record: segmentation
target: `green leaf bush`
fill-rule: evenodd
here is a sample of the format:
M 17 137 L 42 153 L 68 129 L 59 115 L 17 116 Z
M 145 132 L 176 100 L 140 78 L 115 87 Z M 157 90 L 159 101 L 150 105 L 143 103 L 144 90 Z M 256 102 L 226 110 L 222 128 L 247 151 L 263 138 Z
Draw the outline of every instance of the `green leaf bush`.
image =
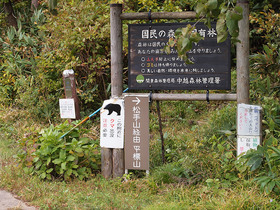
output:
M 99 142 L 83 136 L 89 131 L 85 129 L 75 129 L 66 136 L 62 138 L 60 138 L 64 133 L 70 130 L 73 125 L 69 125 L 67 121 L 55 127 L 52 125 L 48 128 L 44 129 L 40 132 L 33 132 L 33 134 L 27 136 L 19 141 L 19 145 L 21 145 L 22 151 L 18 156 L 25 172 L 31 174 L 39 176 L 42 179 L 52 180 L 53 179 L 68 180 L 73 178 L 77 178 L 81 180 L 90 177 L 95 172 L 99 171 L 100 167 L 100 159 Z
M 40 63 L 38 64 L 43 72 L 54 71 L 59 71 L 60 73 L 56 79 L 59 79 L 64 69 L 74 69 L 76 77 L 78 97 L 83 105 L 82 110 L 98 108 L 103 101 L 109 97 L 107 89 L 110 83 L 110 27 L 109 23 L 110 17 L 110 7 L 107 1 L 60 1 L 57 6 L 58 14 L 53 16 L 51 13 L 46 13 L 48 22 L 40 28 L 46 35 L 46 46 L 40 56 Z
M 23 109 L 28 110 L 28 115 L 37 118 L 45 119 L 49 121 L 54 117 L 57 112 L 56 106 L 57 106 L 59 97 L 62 93 L 62 81 L 58 79 L 61 73 L 53 70 L 45 72 L 40 66 L 41 53 L 42 53 L 45 47 L 46 38 L 44 32 L 38 28 L 46 23 L 46 18 L 42 10 L 36 10 L 30 17 L 28 13 L 20 14 L 18 18 L 18 28 L 16 29 L 12 27 L 8 28 L 5 34 L 0 39 L 0 43 L 2 51 L 0 55 L 0 89 L 3 93 L 0 97 L 0 102 L 6 106 L 13 105 Z
M 26 110 L 30 111 L 30 116 L 45 120 L 51 123 L 56 119 L 58 99 L 64 97 L 62 78 L 62 72 L 66 69 L 74 69 L 76 75 L 78 96 L 82 104 L 81 110 L 88 113 L 99 107 L 103 100 L 109 98 L 110 76 L 110 45 L 109 6 L 106 1 L 61 1 L 57 6 L 58 12 L 56 16 L 44 9 L 46 2 L 42 2 L 42 8 L 33 13 L 25 12 L 18 15 L 18 29 L 11 27 L 2 32 L 0 38 L 0 89 L 3 93 L 0 97 L 0 102 L 7 106 L 14 105 Z

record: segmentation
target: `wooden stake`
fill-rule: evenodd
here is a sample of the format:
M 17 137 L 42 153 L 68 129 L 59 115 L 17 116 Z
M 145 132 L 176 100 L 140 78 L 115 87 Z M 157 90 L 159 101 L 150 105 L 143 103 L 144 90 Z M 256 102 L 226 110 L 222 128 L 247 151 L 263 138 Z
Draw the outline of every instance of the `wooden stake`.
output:
M 113 178 L 120 177 L 122 177 L 124 173 L 124 150 L 122 149 L 113 149 L 113 153 L 112 157 L 113 161 Z
M 112 177 L 112 149 L 106 148 L 101 148 L 101 164 L 102 162 L 101 172 L 104 177 L 107 178 L 107 179 Z

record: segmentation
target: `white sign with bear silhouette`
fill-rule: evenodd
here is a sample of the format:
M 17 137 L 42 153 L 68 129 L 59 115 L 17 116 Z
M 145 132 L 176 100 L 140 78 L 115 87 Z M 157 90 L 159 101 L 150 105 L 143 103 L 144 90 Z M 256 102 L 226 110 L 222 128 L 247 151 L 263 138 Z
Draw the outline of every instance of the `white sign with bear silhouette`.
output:
M 120 99 L 111 99 L 109 100 L 105 100 L 101 109 L 100 116 L 100 121 L 101 125 L 100 132 L 100 145 L 101 147 L 110 148 L 124 148 L 124 100 Z

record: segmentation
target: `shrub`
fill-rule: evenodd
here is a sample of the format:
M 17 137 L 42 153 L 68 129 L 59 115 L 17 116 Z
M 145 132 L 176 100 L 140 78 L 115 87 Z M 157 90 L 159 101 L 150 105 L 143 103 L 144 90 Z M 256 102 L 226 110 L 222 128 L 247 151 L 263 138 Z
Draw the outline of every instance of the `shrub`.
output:
M 66 69 L 73 69 L 76 75 L 78 96 L 82 104 L 81 109 L 91 109 L 98 108 L 103 101 L 109 97 L 110 71 L 110 27 L 109 23 L 110 15 L 110 7 L 107 1 L 62 1 L 57 5 L 58 15 L 53 15 L 50 13 L 46 13 L 49 22 L 39 28 L 46 33 L 46 46 L 41 53 L 38 66 L 40 67 L 43 74 L 50 71 L 56 72 L 60 72 L 57 78 L 61 77 L 61 73 Z
M 60 138 L 65 132 L 70 130 L 72 126 L 67 123 L 67 120 L 66 122 L 55 127 L 52 124 L 50 127 L 43 130 L 39 133 L 35 132 L 31 135 L 29 135 L 19 141 L 19 143 L 22 149 L 22 153 L 18 155 L 18 157 L 26 173 L 35 174 L 44 179 L 49 179 L 55 178 L 67 180 L 76 177 L 82 180 L 89 177 L 93 172 L 99 170 L 100 158 L 98 147 L 99 147 L 99 143 L 86 137 L 81 136 L 87 132 L 84 128 L 83 130 L 75 129 L 69 133 L 66 137 Z

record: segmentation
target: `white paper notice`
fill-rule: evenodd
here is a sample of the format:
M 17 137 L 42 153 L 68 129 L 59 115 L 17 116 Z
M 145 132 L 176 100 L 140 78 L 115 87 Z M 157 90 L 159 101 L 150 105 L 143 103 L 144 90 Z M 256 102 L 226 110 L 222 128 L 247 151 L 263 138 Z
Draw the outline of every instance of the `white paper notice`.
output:
M 61 118 L 75 119 L 76 118 L 75 109 L 74 99 L 59 99 L 60 113 Z
M 100 116 L 101 129 L 100 130 L 100 145 L 101 147 L 110 148 L 124 148 L 124 100 L 120 99 L 112 99 L 104 101 L 103 105 L 101 109 Z
M 240 135 L 261 135 L 261 131 L 260 128 L 261 128 L 260 116 L 261 106 L 242 104 L 238 104 L 238 108 L 237 123 L 238 125 L 237 130 L 237 134 Z

